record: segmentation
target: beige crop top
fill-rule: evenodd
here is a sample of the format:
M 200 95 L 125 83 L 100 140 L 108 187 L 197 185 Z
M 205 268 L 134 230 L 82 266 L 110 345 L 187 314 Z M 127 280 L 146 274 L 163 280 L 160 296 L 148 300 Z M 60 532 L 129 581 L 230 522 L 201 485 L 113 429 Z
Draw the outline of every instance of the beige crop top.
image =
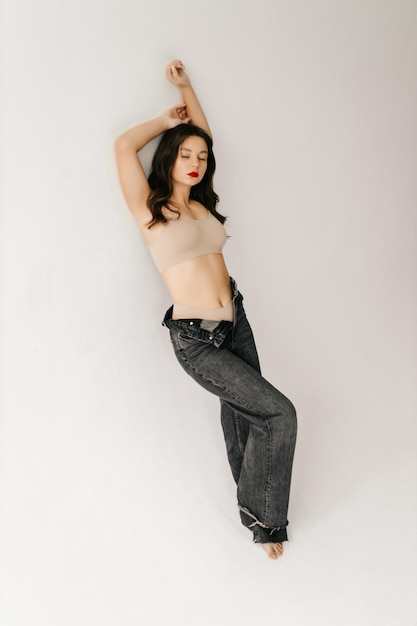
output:
M 149 245 L 151 255 L 160 273 L 171 267 L 197 257 L 212 253 L 221 253 L 227 238 L 226 229 L 210 211 L 206 218 L 198 220 L 182 216 L 178 219 L 174 218 L 170 220 L 161 227 L 156 241 Z

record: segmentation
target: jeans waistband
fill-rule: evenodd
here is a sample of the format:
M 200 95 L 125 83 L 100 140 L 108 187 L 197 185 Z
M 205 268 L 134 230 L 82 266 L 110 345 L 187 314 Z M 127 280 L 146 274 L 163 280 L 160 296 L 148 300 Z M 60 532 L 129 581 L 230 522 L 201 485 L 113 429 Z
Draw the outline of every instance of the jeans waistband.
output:
M 166 312 L 162 324 L 168 328 L 171 332 L 178 332 L 190 337 L 197 339 L 204 342 L 211 343 L 217 347 L 223 343 L 227 335 L 233 327 L 234 322 L 228 321 L 220 321 L 216 327 L 211 331 L 204 327 L 204 320 L 200 319 L 182 319 L 172 320 L 173 304 Z M 232 300 L 234 311 L 235 320 L 236 320 L 237 308 L 242 301 L 243 297 L 238 290 L 236 282 L 232 277 L 231 280 Z

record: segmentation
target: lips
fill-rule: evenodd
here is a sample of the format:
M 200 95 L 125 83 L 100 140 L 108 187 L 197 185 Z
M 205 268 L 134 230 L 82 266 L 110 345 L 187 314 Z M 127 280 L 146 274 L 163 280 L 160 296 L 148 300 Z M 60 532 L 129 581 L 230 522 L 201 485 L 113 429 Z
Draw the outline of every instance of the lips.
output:
M 198 173 L 193 171 L 194 172 L 189 172 L 188 175 L 189 176 L 193 178 L 194 178 L 198 177 Z

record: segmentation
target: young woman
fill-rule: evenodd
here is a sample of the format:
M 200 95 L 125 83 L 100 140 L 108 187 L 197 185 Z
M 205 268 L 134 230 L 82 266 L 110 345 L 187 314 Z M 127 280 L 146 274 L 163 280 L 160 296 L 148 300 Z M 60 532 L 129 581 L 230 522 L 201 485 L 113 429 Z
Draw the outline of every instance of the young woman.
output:
M 271 558 L 275 559 L 283 553 L 282 543 L 287 540 L 287 514 L 296 431 L 296 414 L 291 402 L 262 377 L 253 337 L 235 281 L 229 276 L 222 253 L 227 237 L 224 225 L 225 219 L 216 209 L 218 198 L 212 187 L 215 162 L 209 125 L 181 61 L 175 59 L 167 68 L 167 78 L 181 90 L 183 103 L 169 110 L 161 116 L 130 129 L 118 138 L 115 145 L 120 179 L 127 205 L 137 219 L 146 242 L 174 303 L 166 313 L 163 323 L 169 330 L 176 357 L 186 372 L 206 389 L 219 397 L 221 406 L 221 419 L 230 466 L 237 485 L 237 497 L 242 524 L 252 531 L 254 541 L 261 544 Z M 146 144 L 159 135 L 161 139 L 153 159 L 151 175 L 147 179 L 137 154 Z

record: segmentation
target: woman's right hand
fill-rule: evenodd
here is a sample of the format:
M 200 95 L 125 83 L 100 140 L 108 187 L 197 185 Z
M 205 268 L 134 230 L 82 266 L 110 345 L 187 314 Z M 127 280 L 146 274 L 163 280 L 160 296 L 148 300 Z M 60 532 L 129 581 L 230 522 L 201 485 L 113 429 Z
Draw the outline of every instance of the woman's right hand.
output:
M 166 124 L 168 128 L 173 128 L 181 124 L 189 124 L 190 118 L 187 113 L 186 105 L 184 102 L 169 109 L 161 116 Z
M 190 120 L 185 102 L 171 108 L 157 117 L 134 127 L 128 130 L 118 137 L 115 144 L 115 148 L 119 174 L 121 184 L 128 207 L 137 218 L 145 235 L 147 232 L 147 224 L 152 217 L 147 204 L 150 188 L 144 169 L 138 156 L 138 152 L 152 140 L 164 132 L 181 124 L 187 124 Z

